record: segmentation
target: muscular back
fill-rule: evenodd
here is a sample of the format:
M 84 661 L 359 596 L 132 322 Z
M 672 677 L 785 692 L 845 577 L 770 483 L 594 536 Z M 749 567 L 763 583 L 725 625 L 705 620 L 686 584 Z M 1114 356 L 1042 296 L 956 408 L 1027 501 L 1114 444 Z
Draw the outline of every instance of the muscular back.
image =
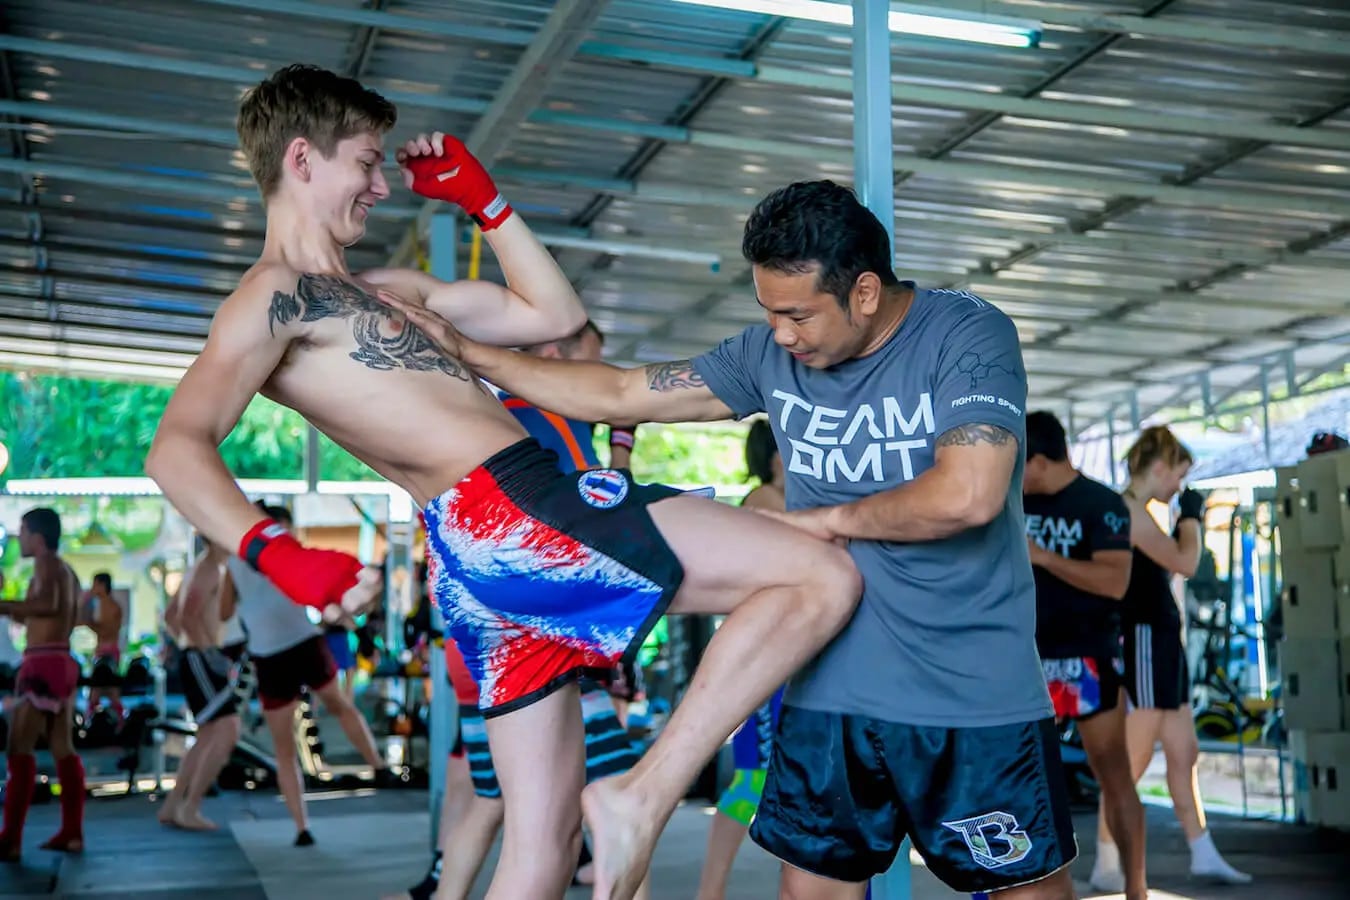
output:
M 90 628 L 94 631 L 99 645 L 116 644 L 120 642 L 121 631 L 123 622 L 123 611 L 121 606 L 112 596 L 96 598 L 96 612 L 90 623 Z
M 283 288 L 257 292 L 247 314 L 266 327 L 268 338 L 288 341 L 284 355 L 265 383 L 262 393 L 300 412 L 320 430 L 384 476 L 406 488 L 421 503 L 444 491 L 493 453 L 524 436 L 523 430 L 461 362 L 439 351 L 421 332 L 376 297 L 374 286 L 329 275 L 301 274 Z M 418 295 L 417 273 L 384 272 L 383 288 L 409 298 Z
M 196 647 L 202 649 L 219 645 L 219 632 L 222 624 L 221 607 L 221 594 L 224 581 L 224 567 L 222 561 L 204 553 L 195 560 L 183 581 L 176 598 L 177 614 L 173 619 L 178 623 L 180 644 L 184 647 Z
M 32 606 L 25 616 L 27 627 L 27 645 L 32 646 L 42 644 L 67 644 L 77 619 L 80 586 L 78 576 L 59 556 L 52 555 L 36 558 L 34 576 L 29 585 L 26 601 Z

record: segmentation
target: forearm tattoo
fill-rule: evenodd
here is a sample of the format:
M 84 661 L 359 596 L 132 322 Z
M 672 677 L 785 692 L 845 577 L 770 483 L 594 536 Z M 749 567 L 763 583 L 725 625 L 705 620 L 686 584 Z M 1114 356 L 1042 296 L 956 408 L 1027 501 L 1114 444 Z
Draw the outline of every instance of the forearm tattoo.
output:
M 972 424 L 955 427 L 941 434 L 936 443 L 936 447 L 951 446 L 966 446 L 984 443 L 996 445 L 1002 445 L 1015 441 L 1015 437 L 1007 430 L 997 426 L 984 424 Z
M 391 309 L 357 285 L 329 275 L 304 274 L 300 278 L 294 293 L 274 292 L 268 312 L 269 331 L 274 334 L 276 325 L 286 325 L 293 321 L 312 322 L 331 317 L 350 320 L 357 349 L 350 353 L 351 358 L 372 369 L 386 371 L 398 368 L 414 371 L 438 371 L 464 381 L 471 381 L 471 374 L 459 360 L 445 353 L 409 321 L 396 319 Z
M 650 391 L 665 392 L 684 389 L 694 389 L 706 387 L 706 383 L 702 376 L 696 371 L 689 359 L 666 363 L 645 365 L 646 380 Z

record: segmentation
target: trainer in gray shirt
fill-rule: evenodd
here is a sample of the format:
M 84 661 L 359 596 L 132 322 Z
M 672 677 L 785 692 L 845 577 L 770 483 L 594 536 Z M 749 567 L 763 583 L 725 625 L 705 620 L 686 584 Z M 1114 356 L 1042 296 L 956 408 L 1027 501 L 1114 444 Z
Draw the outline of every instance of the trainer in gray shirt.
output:
M 785 462 L 788 510 L 841 505 L 904 484 L 933 467 L 938 436 L 964 425 L 1000 426 L 1023 443 L 1027 385 L 1015 326 L 1003 312 L 967 292 L 919 289 L 899 329 L 877 352 L 822 369 L 805 366 L 775 342 L 769 326 L 753 326 L 691 362 L 710 390 L 739 417 L 766 411 Z M 906 543 L 851 539 L 848 548 L 865 581 L 864 597 L 851 623 L 825 650 L 793 679 L 784 701 L 795 706 L 871 717 L 905 724 L 956 727 L 994 726 L 1044 718 L 1053 714 L 1035 646 L 1035 595 L 1022 511 L 1021 452 L 1002 510 L 991 521 L 938 540 Z

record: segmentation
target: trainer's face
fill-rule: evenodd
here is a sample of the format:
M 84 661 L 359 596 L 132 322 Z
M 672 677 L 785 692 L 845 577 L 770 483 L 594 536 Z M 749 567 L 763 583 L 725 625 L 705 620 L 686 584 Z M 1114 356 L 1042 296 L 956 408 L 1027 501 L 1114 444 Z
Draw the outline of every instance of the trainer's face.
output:
M 1049 464 L 1045 456 L 1037 453 L 1025 462 L 1023 481 L 1023 489 L 1024 495 L 1036 495 L 1044 492 L 1045 474 Z
M 329 225 L 335 239 L 344 246 L 351 246 L 365 234 L 367 216 L 374 206 L 390 194 L 389 186 L 381 168 L 384 157 L 382 135 L 368 133 L 354 136 L 339 142 L 331 158 L 326 158 L 314 148 L 311 158 L 316 201 L 319 206 L 318 212 Z
M 865 321 L 861 316 L 855 320 L 833 295 L 819 290 L 815 271 L 798 274 L 777 272 L 755 265 L 752 274 L 759 303 L 765 310 L 776 343 L 790 353 L 796 361 L 813 368 L 824 369 L 853 357 L 866 342 Z

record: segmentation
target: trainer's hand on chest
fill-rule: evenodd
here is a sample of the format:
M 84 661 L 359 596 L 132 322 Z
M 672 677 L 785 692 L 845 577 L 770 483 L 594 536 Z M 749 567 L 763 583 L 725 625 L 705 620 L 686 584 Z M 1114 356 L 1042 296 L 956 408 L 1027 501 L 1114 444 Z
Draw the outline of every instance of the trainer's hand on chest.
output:
M 457 358 L 462 357 L 464 340 L 462 336 L 448 320 L 419 303 L 412 302 L 389 292 L 381 290 L 377 292 L 378 298 L 389 307 L 399 313 L 409 322 L 414 325 L 435 345 L 444 353 Z

